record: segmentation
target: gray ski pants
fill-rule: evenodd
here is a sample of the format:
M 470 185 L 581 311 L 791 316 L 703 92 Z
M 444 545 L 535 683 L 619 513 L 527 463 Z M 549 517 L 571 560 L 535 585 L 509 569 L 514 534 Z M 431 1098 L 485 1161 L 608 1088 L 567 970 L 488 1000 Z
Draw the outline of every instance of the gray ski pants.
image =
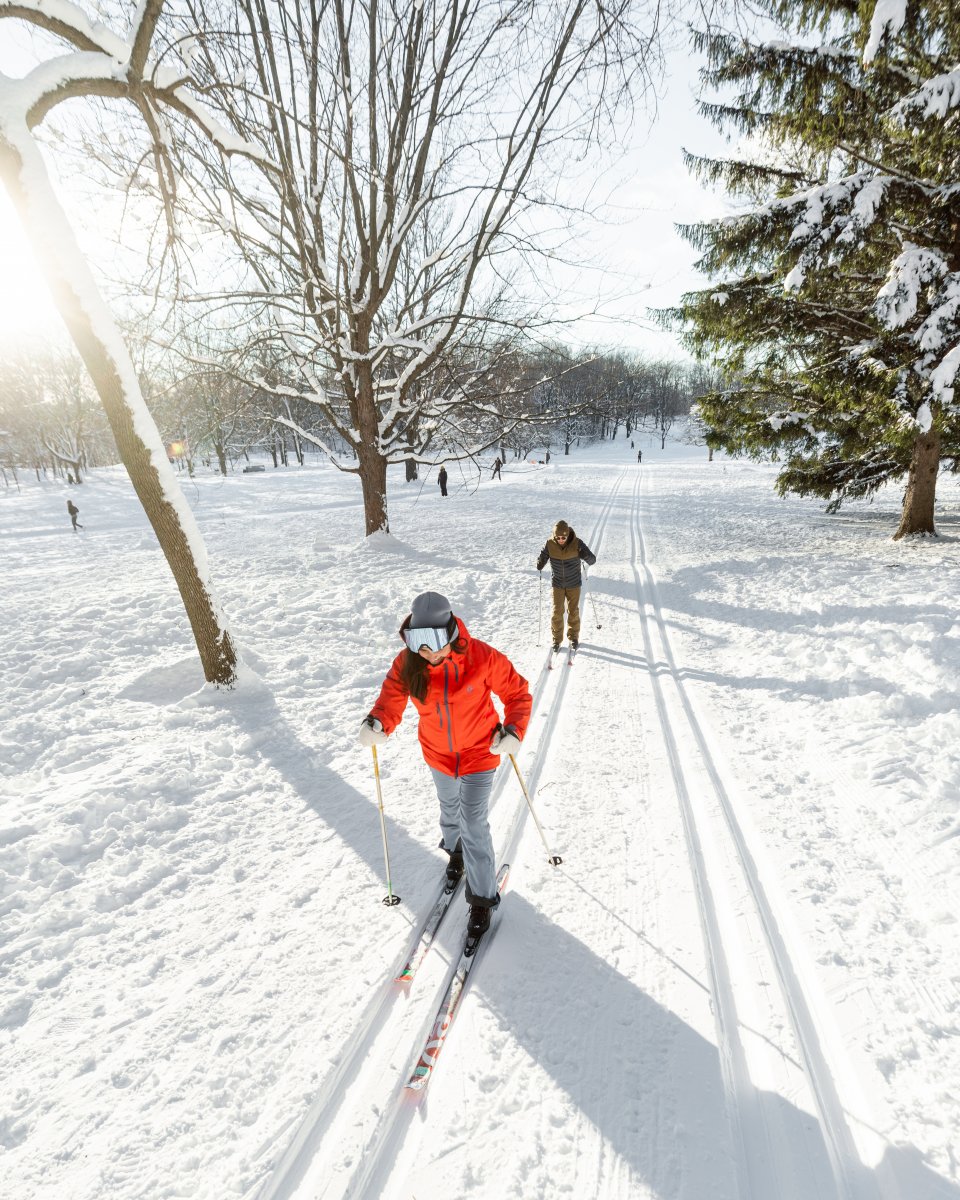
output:
M 496 872 L 492 839 L 488 817 L 488 804 L 496 770 L 485 771 L 458 777 L 451 777 L 431 767 L 442 813 L 440 823 L 445 848 L 452 849 L 460 838 L 462 843 L 466 880 L 466 895 L 469 903 L 493 906 L 497 900 Z

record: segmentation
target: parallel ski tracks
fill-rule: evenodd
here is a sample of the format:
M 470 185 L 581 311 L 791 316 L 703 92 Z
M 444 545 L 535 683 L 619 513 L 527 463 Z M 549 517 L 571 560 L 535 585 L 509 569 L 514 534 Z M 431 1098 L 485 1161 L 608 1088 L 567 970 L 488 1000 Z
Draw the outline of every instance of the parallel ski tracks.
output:
M 679 807 L 701 922 L 724 1089 L 737 1168 L 739 1200 L 807 1200 L 881 1200 L 877 1178 L 862 1162 L 825 1048 L 831 1039 L 820 1026 L 755 863 L 737 811 L 735 794 L 726 784 L 675 657 L 642 530 L 642 493 L 649 472 L 623 472 L 617 477 L 589 535 L 592 548 L 599 549 L 628 474 L 635 476 L 627 519 L 632 570 L 642 642 L 662 738 Z M 433 1017 L 451 967 L 427 974 L 434 986 L 419 976 L 406 1000 L 385 963 L 384 984 L 362 1013 L 353 1037 L 274 1171 L 254 1194 L 257 1200 L 383 1196 L 413 1166 L 421 1135 L 416 1098 L 403 1087 Z M 797 1124 L 783 1131 L 782 1098 L 755 1083 L 746 1039 L 752 1022 L 750 988 L 763 992 L 756 1007 L 769 1005 L 767 981 L 776 983 L 819 1126 L 802 1146 L 785 1147 L 784 1139 L 797 1138 Z M 533 686 L 533 722 L 537 722 L 537 739 L 523 767 L 531 795 L 535 797 L 574 672 L 550 672 L 545 661 Z M 501 798 L 512 777 L 506 766 L 497 778 L 491 810 L 499 861 L 514 861 L 529 815 L 522 796 L 505 810 Z M 329 1144 L 341 1146 L 345 1137 L 354 1141 L 342 1169 L 331 1174 L 317 1167 L 330 1162 Z M 806 1185 L 793 1174 L 791 1164 L 804 1153 L 823 1164 L 809 1163 Z M 456 1069 L 455 1055 L 449 1053 L 442 1070 Z M 761 951 L 769 968 L 756 964 Z
M 703 932 L 714 1015 L 741 1200 L 760 1200 L 815 1195 L 821 1200 L 879 1200 L 877 1179 L 863 1164 L 823 1046 L 831 1040 L 817 1022 L 747 842 L 734 797 L 725 784 L 675 658 L 652 567 L 648 559 L 641 524 L 644 475 L 635 481 L 630 527 L 632 568 L 645 653 L 661 732 L 680 810 Z M 784 1131 L 782 1099 L 754 1083 L 746 1043 L 747 1018 L 741 1008 L 751 1007 L 750 989 L 762 989 L 771 976 L 775 978 L 818 1121 L 820 1138 L 811 1135 L 801 1146 L 787 1144 L 797 1136 L 797 1122 Z M 807 1185 L 796 1176 L 795 1163 L 806 1152 Z M 771 1003 L 765 992 L 755 1005 L 761 1011 Z M 765 956 L 769 967 L 756 961 Z
M 419 1131 L 412 1128 L 418 1098 L 405 1092 L 403 1086 L 410 1072 L 403 1071 L 386 1105 L 374 1136 L 365 1148 L 359 1168 L 344 1196 L 360 1200 L 365 1197 L 389 1194 L 392 1180 L 401 1179 L 413 1162 L 419 1142 Z M 545 700 L 551 681 L 559 673 L 551 672 L 545 661 L 532 689 L 533 702 L 530 731 L 539 717 L 540 727 L 532 759 L 526 761 L 524 771 L 530 795 L 535 796 L 540 777 L 549 757 L 552 735 L 558 723 L 572 672 L 560 670 L 558 683 L 546 705 Z M 521 795 L 516 801 L 506 821 L 492 819 L 498 862 L 514 861 L 529 818 L 526 803 Z M 628 471 L 623 471 L 616 480 L 589 535 L 591 548 L 598 550 Z M 425 1020 L 421 1031 L 411 1045 L 414 1059 L 434 1018 L 442 985 L 424 1006 Z M 505 764 L 497 783 L 509 782 L 511 773 Z M 455 1068 L 450 1050 L 443 1069 Z M 585 610 L 586 586 L 581 593 L 581 609 Z M 495 818 L 502 818 L 498 807 Z
M 364 1008 L 354 1034 L 272 1173 L 249 1196 L 251 1200 L 273 1200 L 357 1198 L 386 1194 L 392 1177 L 398 1177 L 411 1163 L 419 1139 L 411 1129 L 417 1101 L 403 1086 L 433 1020 L 450 968 L 431 989 L 419 974 L 405 1003 L 401 985 L 394 982 L 391 964 L 385 964 L 384 983 Z M 550 672 L 545 661 L 532 688 L 532 721 L 539 716 L 541 731 L 532 760 L 525 764 L 525 775 L 531 795 L 535 794 L 568 687 L 570 671 Z M 498 862 L 513 861 L 527 822 L 528 811 L 522 795 L 516 800 L 504 821 L 500 799 L 512 780 L 512 770 L 505 764 L 499 773 L 491 799 L 491 819 L 499 846 Z M 371 1132 L 349 1155 L 351 1164 L 332 1174 L 317 1168 L 321 1150 L 330 1144 L 341 1145 L 352 1129 L 370 1124 Z M 618 475 L 589 535 L 589 545 L 598 551 L 628 470 Z M 544 713 L 544 699 L 551 681 L 559 673 L 559 682 Z M 397 1046 L 408 1045 L 410 1062 L 397 1063 Z M 585 611 L 588 583 L 581 592 L 581 612 Z M 431 952 L 436 958 L 441 952 L 438 946 Z M 452 913 L 444 921 L 452 926 Z

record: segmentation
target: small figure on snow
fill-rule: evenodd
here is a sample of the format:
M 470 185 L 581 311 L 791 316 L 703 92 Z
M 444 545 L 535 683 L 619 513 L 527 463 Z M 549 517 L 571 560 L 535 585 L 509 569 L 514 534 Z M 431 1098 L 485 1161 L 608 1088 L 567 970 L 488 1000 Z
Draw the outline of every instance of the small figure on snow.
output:
M 74 532 L 85 527 L 79 524 L 78 523 L 79 509 L 69 498 L 66 503 L 67 510 L 70 516 Z
M 493 464 L 492 473 L 492 478 L 502 478 L 501 475 L 502 460 L 498 455 Z
M 532 700 L 528 685 L 504 654 L 471 636 L 462 621 L 453 614 L 448 600 L 436 592 L 426 592 L 416 597 L 398 632 L 406 645 L 392 664 L 373 707 L 362 723 L 357 739 L 363 746 L 378 746 L 398 727 L 409 699 L 419 713 L 419 738 L 422 754 L 432 773 L 440 805 L 441 846 L 448 854 L 447 878 L 454 883 L 466 871 L 466 897 L 470 908 L 468 934 L 477 938 L 489 928 L 491 910 L 499 904 L 492 837 L 488 817 L 488 801 L 501 755 L 516 755 L 531 714 Z M 494 693 L 505 707 L 502 726 L 491 699 Z
M 637 458 L 638 464 L 642 462 L 642 449 L 638 451 Z
M 548 448 L 545 455 L 545 461 L 548 466 L 552 457 Z
M 564 605 L 567 609 L 567 632 L 572 650 L 577 650 L 579 643 L 580 621 L 579 601 L 582 583 L 580 560 L 590 565 L 596 564 L 596 557 L 565 520 L 560 520 L 555 525 L 552 538 L 548 539 L 541 551 L 537 561 L 537 570 L 541 572 L 549 559 L 551 565 L 553 589 L 553 606 L 551 628 L 554 651 L 558 650 L 563 635 Z
M 441 466 L 438 476 L 438 481 L 440 488 L 442 497 L 447 497 L 447 480 L 448 478 L 445 466 Z

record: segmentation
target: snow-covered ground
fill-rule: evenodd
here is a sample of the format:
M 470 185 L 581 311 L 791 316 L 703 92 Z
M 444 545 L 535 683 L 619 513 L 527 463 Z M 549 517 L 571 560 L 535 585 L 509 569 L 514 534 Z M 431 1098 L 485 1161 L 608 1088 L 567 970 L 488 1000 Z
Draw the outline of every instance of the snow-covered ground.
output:
M 21 1200 L 318 1197 L 731 1200 L 960 1200 L 960 932 L 958 928 L 960 487 L 941 481 L 940 541 L 894 545 L 897 493 L 827 518 L 819 504 L 775 497 L 772 468 L 707 458 L 703 450 L 644 441 L 643 468 L 623 438 L 539 465 L 507 463 L 503 480 L 465 486 L 456 467 L 446 501 L 434 484 L 391 483 L 392 536 L 363 540 L 357 484 L 322 466 L 185 483 L 246 666 L 240 688 L 225 695 L 204 687 L 178 596 L 123 472 L 96 472 L 81 489 L 29 482 L 0 494 L 0 1193 Z M 404 1088 L 462 935 L 466 910 L 459 898 L 413 985 L 391 983 L 442 872 L 435 796 L 409 718 L 380 755 L 396 908 L 387 908 L 372 762 L 354 735 L 398 646 L 396 629 L 414 594 L 429 587 L 446 593 L 473 633 L 505 650 L 532 684 L 536 710 L 519 759 L 549 843 L 565 861 L 552 869 L 515 779 L 502 772 L 491 809 L 496 843 L 513 864 L 507 894 L 428 1089 L 418 1101 Z M 565 517 L 600 556 L 583 600 L 584 645 L 573 668 L 546 672 L 547 613 L 540 632 L 535 558 L 556 518 Z M 77 501 L 84 532 L 71 533 L 65 498 Z

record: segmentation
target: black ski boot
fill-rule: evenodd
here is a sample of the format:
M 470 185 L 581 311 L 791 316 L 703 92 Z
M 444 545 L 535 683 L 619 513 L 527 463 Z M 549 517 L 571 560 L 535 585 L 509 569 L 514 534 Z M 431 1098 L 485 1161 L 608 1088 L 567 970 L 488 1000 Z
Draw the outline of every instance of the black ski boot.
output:
M 464 873 L 464 861 L 461 842 L 459 838 L 453 851 L 449 851 L 449 861 L 446 868 L 446 890 L 451 891 L 457 886 Z
M 471 905 L 469 913 L 467 935 L 468 939 L 478 939 L 489 929 L 492 909 L 486 905 Z
M 559 652 L 560 648 L 560 643 L 555 641 L 552 645 L 552 652 L 555 654 Z

